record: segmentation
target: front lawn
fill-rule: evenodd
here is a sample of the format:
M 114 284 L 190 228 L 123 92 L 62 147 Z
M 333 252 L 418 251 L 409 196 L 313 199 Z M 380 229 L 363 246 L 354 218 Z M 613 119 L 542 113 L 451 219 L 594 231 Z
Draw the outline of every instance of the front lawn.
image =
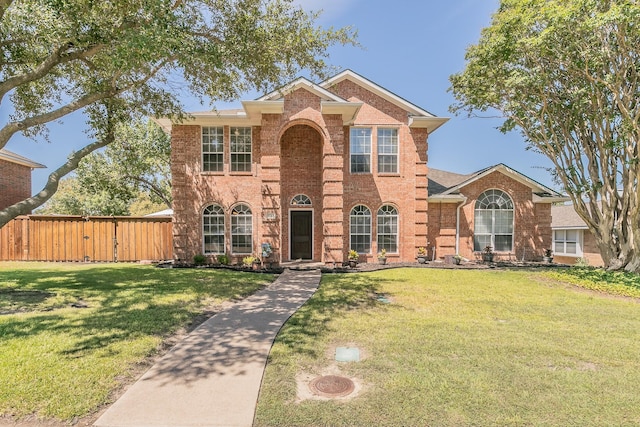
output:
M 256 426 L 530 426 L 628 426 L 640 424 L 640 304 L 634 299 L 612 298 L 606 294 L 581 290 L 543 272 L 482 270 L 393 269 L 372 273 L 337 275 L 324 275 L 319 291 L 283 328 L 272 351 L 259 399 Z M 339 374 L 354 380 L 361 389 L 354 398 L 337 400 L 310 400 L 305 379 L 328 373 Z M 335 362 L 333 357 L 336 346 L 357 346 L 364 356 L 361 362 Z M 390 300 L 390 305 L 378 300 L 381 295 Z
M 161 350 L 163 340 L 187 325 L 205 310 L 229 300 L 246 296 L 273 280 L 273 276 L 208 269 L 165 269 L 129 264 L 103 264 L 87 265 L 35 263 L 0 263 L 0 416 L 20 418 L 29 415 L 50 419 L 69 420 L 87 415 L 109 401 L 111 393 L 121 385 L 134 379 L 145 359 Z

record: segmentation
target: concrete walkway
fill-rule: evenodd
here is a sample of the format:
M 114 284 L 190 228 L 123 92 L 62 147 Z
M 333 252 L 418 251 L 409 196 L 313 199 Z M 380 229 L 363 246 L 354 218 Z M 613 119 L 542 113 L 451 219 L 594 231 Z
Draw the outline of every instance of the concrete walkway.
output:
M 266 288 L 212 317 L 195 330 L 163 357 L 133 385 L 96 421 L 95 426 L 103 427 L 138 426 L 200 426 L 250 427 L 253 422 L 258 395 L 267 358 L 275 336 L 286 321 L 316 290 L 320 281 L 320 271 L 297 271 L 285 270 L 276 281 Z

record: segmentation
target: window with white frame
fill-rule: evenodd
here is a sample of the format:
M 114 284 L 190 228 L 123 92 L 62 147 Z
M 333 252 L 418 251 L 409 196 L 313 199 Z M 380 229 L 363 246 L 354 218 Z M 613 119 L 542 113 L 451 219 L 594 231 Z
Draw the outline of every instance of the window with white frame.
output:
M 578 256 L 576 257 L 582 256 L 581 238 L 582 234 L 582 230 L 554 230 L 553 235 L 553 253 L 557 255 Z
M 203 171 L 214 171 L 218 172 L 223 171 L 223 127 L 202 127 L 202 167 Z
M 371 128 L 351 128 L 350 133 L 350 169 L 351 173 L 371 173 L 371 141 L 372 133 Z
M 250 127 L 230 127 L 230 144 L 231 166 L 231 171 L 238 172 L 251 172 L 252 152 L 252 131 Z
M 398 129 L 388 128 L 378 128 L 377 135 L 378 167 L 378 173 L 398 173 Z
M 295 196 L 294 196 L 291 201 L 291 206 L 310 206 L 312 205 L 311 201 L 309 197 L 303 194 L 299 194 Z
M 223 208 L 218 205 L 210 205 L 205 208 L 203 212 L 203 228 L 204 254 L 225 254 L 225 221 Z
M 474 215 L 474 251 L 482 251 L 485 247 L 491 246 L 493 250 L 507 252 L 512 251 L 513 247 L 514 213 L 514 209 L 512 200 L 505 192 L 495 189 L 483 192 L 476 201 Z
M 231 239 L 232 253 L 237 254 L 252 254 L 252 213 L 250 208 L 244 204 L 239 204 L 234 207 L 231 212 Z
M 389 253 L 398 253 L 398 212 L 395 207 L 388 205 L 384 205 L 377 211 L 377 241 L 378 251 L 384 249 Z
M 358 205 L 353 208 L 350 213 L 350 248 L 361 254 L 365 254 L 370 253 L 371 247 L 371 211 L 366 206 Z

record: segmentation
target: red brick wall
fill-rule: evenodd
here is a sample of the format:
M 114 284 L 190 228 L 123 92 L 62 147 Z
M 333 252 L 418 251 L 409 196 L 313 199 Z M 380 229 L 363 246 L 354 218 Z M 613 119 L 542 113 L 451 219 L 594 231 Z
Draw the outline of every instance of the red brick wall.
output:
M 366 102 L 358 114 L 355 124 L 372 127 L 372 174 L 353 174 L 349 173 L 349 127 L 344 127 L 341 115 L 322 115 L 320 98 L 302 88 L 284 96 L 284 114 L 263 114 L 261 126 L 253 128 L 253 167 L 251 173 L 235 174 L 229 172 L 228 161 L 229 126 L 225 126 L 225 171 L 218 173 L 201 173 L 201 129 L 199 125 L 174 125 L 172 136 L 172 163 L 174 207 L 174 257 L 190 262 L 195 254 L 202 252 L 202 231 L 201 218 L 203 207 L 215 202 L 223 206 L 227 212 L 237 202 L 247 203 L 252 209 L 254 221 L 254 246 L 257 253 L 261 242 L 270 242 L 278 259 L 289 259 L 289 204 L 292 197 L 301 193 L 312 198 L 314 215 L 314 260 L 331 264 L 345 260 L 349 247 L 349 212 L 357 204 L 365 204 L 372 211 L 372 252 L 362 257 L 372 262 L 377 252 L 375 234 L 377 210 L 384 204 L 393 204 L 399 210 L 399 253 L 390 255 L 390 261 L 414 260 L 416 247 L 427 245 L 427 130 L 407 127 L 407 113 L 389 102 L 349 82 L 343 82 L 331 89 L 342 96 Z M 399 174 L 383 176 L 377 174 L 376 130 L 379 125 L 397 127 L 399 136 Z
M 21 165 L 3 160 L 0 160 L 0 209 L 3 209 L 21 201 L 31 196 L 31 168 L 27 166 Z
M 514 204 L 514 247 L 511 252 L 497 253 L 497 259 L 512 260 L 521 260 L 523 256 L 527 260 L 538 260 L 542 257 L 544 249 L 551 247 L 552 234 L 551 229 L 551 204 L 534 204 L 532 200 L 532 190 L 527 186 L 499 172 L 493 172 L 487 176 L 471 183 L 461 189 L 461 194 L 467 197 L 467 201 L 460 210 L 460 229 L 459 252 L 462 256 L 472 259 L 480 258 L 480 254 L 473 251 L 474 212 L 477 198 L 485 191 L 491 189 L 500 189 L 510 196 Z M 455 255 L 456 204 L 442 204 L 430 203 L 429 211 L 430 240 L 436 242 L 437 257 L 442 258 L 447 255 Z

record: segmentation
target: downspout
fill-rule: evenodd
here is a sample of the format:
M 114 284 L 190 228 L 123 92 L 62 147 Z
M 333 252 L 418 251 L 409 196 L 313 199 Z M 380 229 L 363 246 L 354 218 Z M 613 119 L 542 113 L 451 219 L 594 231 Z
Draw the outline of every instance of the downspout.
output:
M 460 227 L 460 210 L 462 207 L 467 201 L 467 197 L 465 196 L 463 202 L 462 200 L 456 209 L 456 233 L 455 246 L 455 250 L 456 254 L 459 254 L 459 249 Z

